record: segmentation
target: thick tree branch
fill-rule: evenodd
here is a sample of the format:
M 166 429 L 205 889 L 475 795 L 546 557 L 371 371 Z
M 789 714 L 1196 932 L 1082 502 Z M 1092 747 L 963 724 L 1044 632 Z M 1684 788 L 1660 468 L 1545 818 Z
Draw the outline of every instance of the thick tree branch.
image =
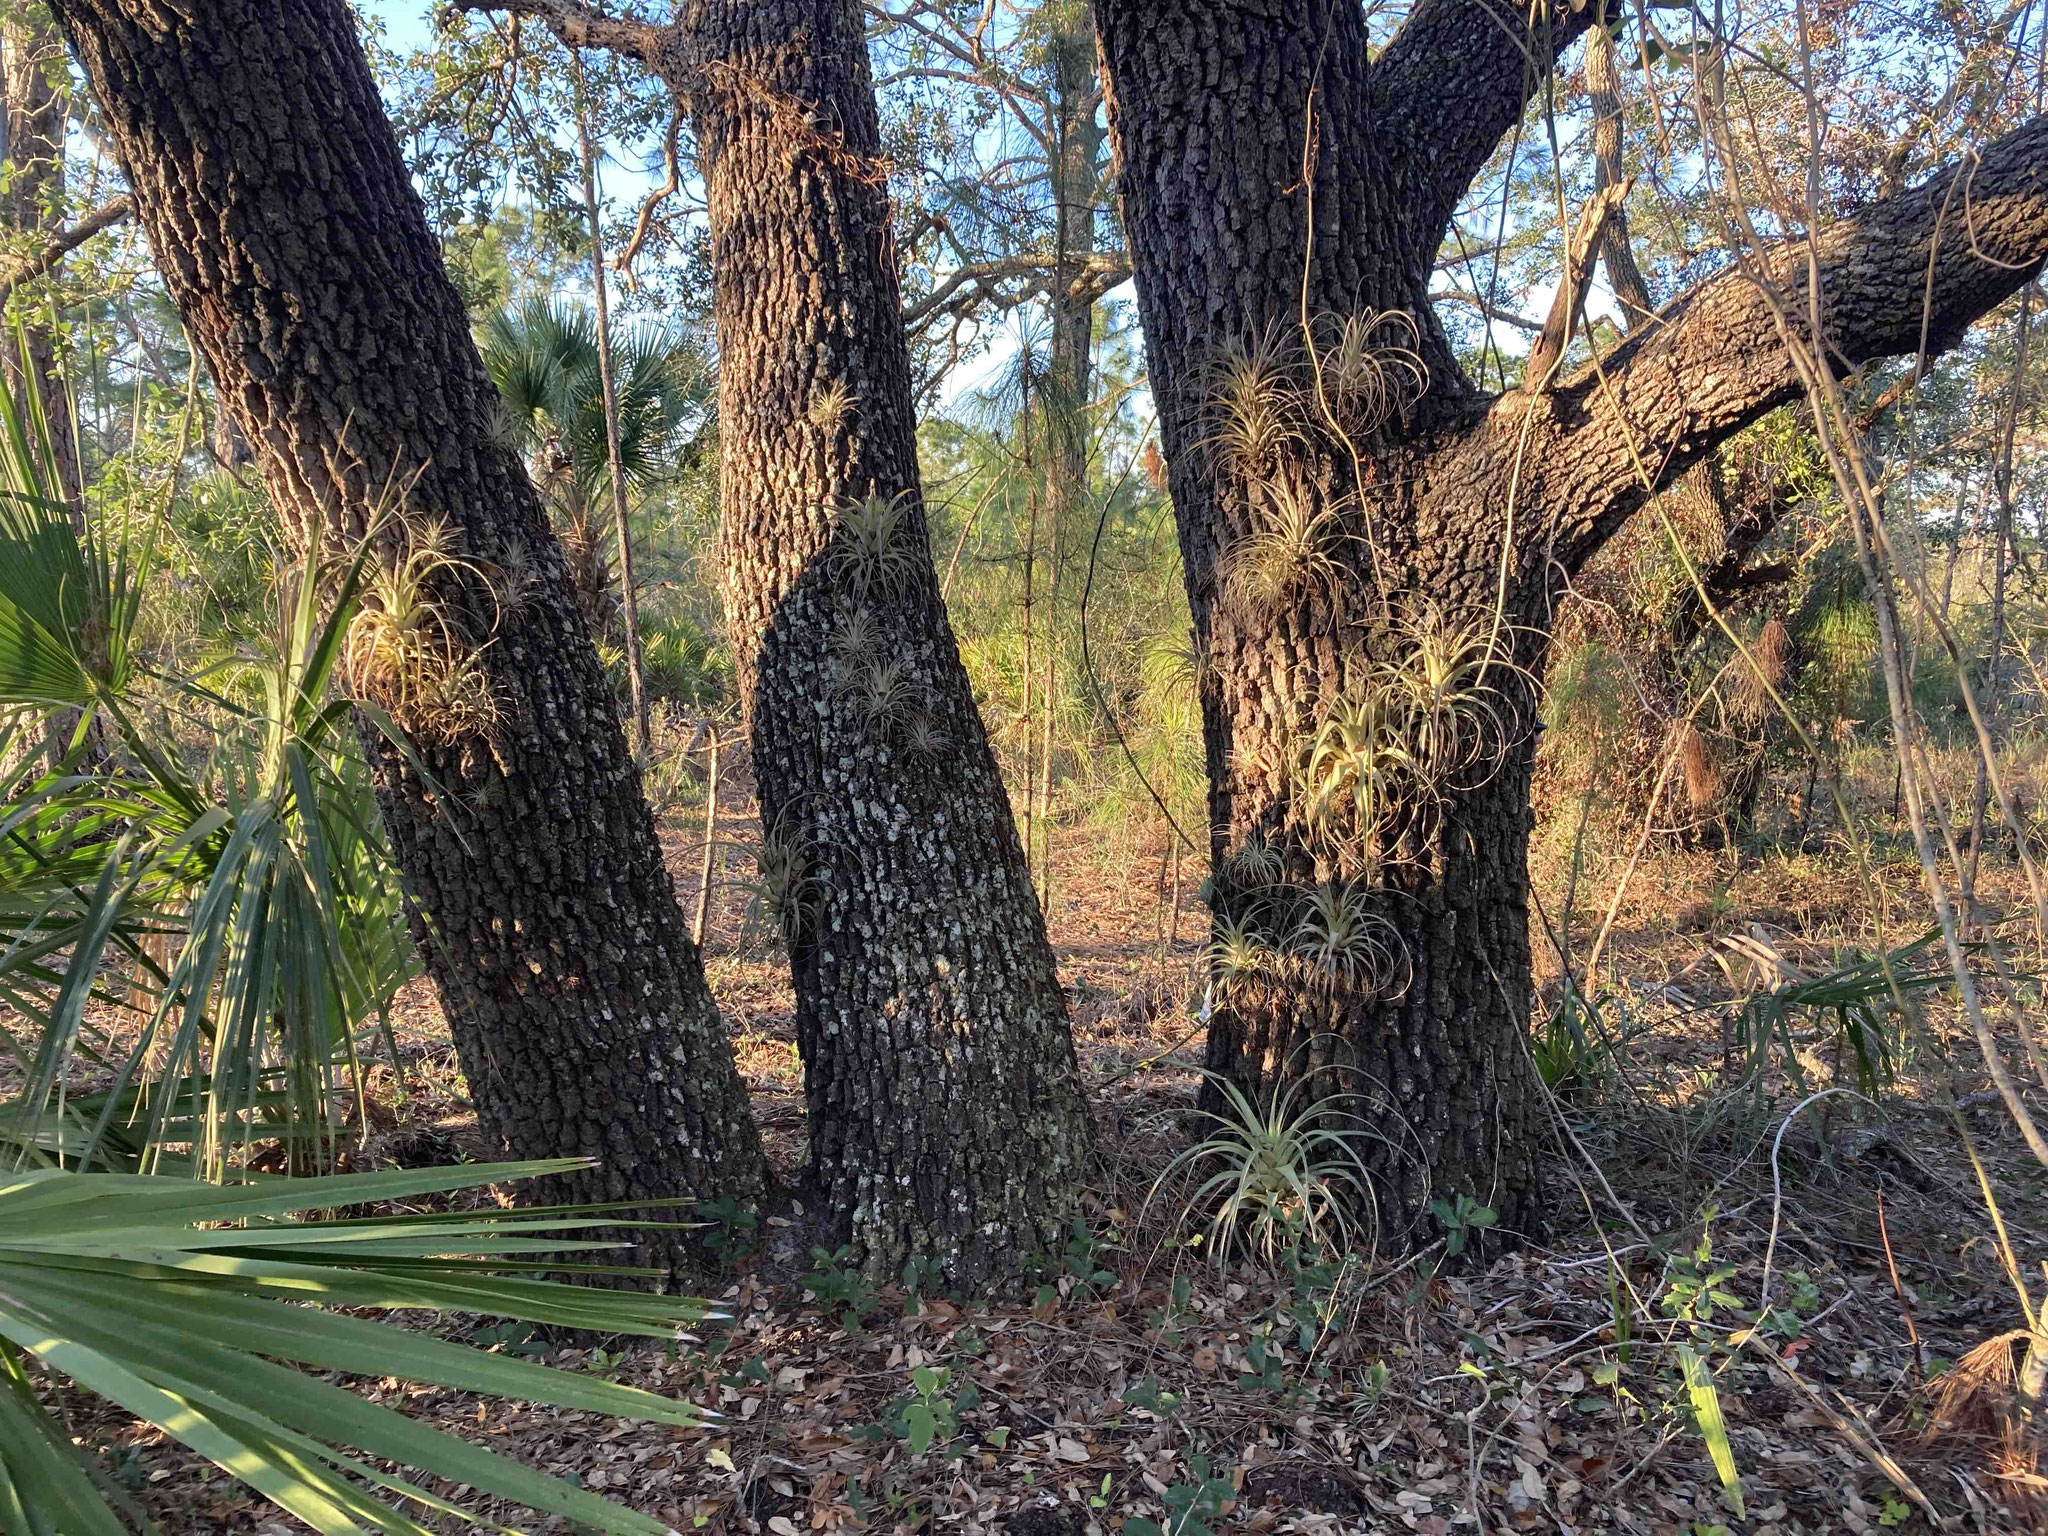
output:
M 1466 450 L 1496 457 L 1524 452 L 1528 503 L 1554 509 L 1549 528 L 1538 531 L 1567 570 L 1578 567 L 1653 494 L 1723 441 L 1801 391 L 1779 317 L 1803 340 L 1807 307 L 1807 244 L 1791 240 L 1767 249 L 1755 265 L 1738 265 L 1694 287 L 1607 357 L 1552 393 L 1550 406 L 1521 397 L 1505 398 L 1475 432 Z M 2048 256 L 2048 116 L 2010 134 L 1922 185 L 1832 225 L 1816 241 L 1826 361 L 1840 376 L 1885 357 L 1951 349 L 1977 320 L 2035 276 Z M 1527 409 L 1548 413 L 1525 434 Z
M 967 289 L 977 298 L 986 296 L 997 283 L 1018 278 L 1034 279 L 1030 292 L 1043 292 L 1049 287 L 1060 264 L 1054 252 L 1020 255 L 964 264 L 950 271 L 929 294 L 903 307 L 903 323 L 913 330 L 935 315 L 954 307 L 955 298 Z M 1072 296 L 1092 302 L 1131 277 L 1128 258 L 1123 252 L 1104 252 L 1068 256 L 1066 264 L 1077 272 Z
M 60 232 L 34 254 L 0 275 L 0 307 L 4 305 L 21 286 L 53 270 L 62 259 L 94 236 L 126 219 L 133 211 L 133 200 L 124 194 L 84 216 L 68 228 Z
M 668 29 L 638 19 L 611 17 L 597 9 L 567 0 L 455 0 L 456 9 L 474 13 L 500 12 L 542 20 L 567 46 L 596 48 L 623 54 L 654 67 L 657 63 Z
M 1394 176 L 1407 213 L 1401 224 L 1410 248 L 1403 253 L 1410 264 L 1432 262 L 1457 205 L 1505 135 L 1512 130 L 1558 57 L 1592 22 L 1593 8 L 1589 0 L 1420 0 L 1373 68 L 1371 80 L 1376 139 L 1392 153 Z

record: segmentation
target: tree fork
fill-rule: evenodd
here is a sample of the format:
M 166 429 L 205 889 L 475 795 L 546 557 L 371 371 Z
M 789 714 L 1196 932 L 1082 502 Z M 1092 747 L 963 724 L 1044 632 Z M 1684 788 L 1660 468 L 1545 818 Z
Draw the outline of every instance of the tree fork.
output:
M 1209 1064 L 1258 1092 L 1314 1075 L 1362 1097 L 1384 1223 L 1396 1234 L 1419 1233 L 1426 1195 L 1468 1194 L 1496 1208 L 1510 1234 L 1540 1227 L 1536 1097 L 1526 1046 L 1530 969 L 1525 902 L 1533 709 L 1556 589 L 1660 487 L 1799 388 L 1769 305 L 1748 275 L 1732 269 L 1679 298 L 1591 370 L 1531 394 L 1489 398 L 1461 373 L 1432 310 L 1429 276 L 1454 207 L 1594 9 L 1563 0 L 1507 15 L 1476 0 L 1422 0 L 1376 60 L 1356 0 L 1298 7 L 1095 0 L 1129 241 L 1192 608 L 1208 665 L 1202 688 L 1219 921 L 1275 914 L 1276 973 L 1243 982 L 1213 1015 Z M 1985 149 L 1968 168 L 1970 218 L 1945 218 L 1956 172 L 1846 219 L 1816 237 L 1831 357 L 1843 369 L 1919 346 L 1942 347 L 2037 272 L 2048 246 L 2048 123 L 2037 122 Z M 1409 788 L 1387 816 L 1396 856 L 1365 880 L 1306 821 L 1301 752 L 1412 656 L 1426 627 L 1454 637 L 1482 634 L 1488 717 L 1499 727 L 1483 775 Z M 1345 428 L 1327 407 L 1330 336 L 1345 318 L 1368 322 L 1396 309 L 1414 322 L 1408 352 L 1429 377 L 1377 420 Z M 1285 464 L 1248 465 L 1218 443 L 1218 366 L 1270 336 L 1286 344 L 1265 362 L 1274 398 L 1298 423 Z M 1336 891 L 1359 892 L 1401 961 L 1387 977 L 1324 976 L 1306 985 L 1302 917 Z M 1231 574 L 1257 547 L 1277 474 L 1308 528 L 1337 528 L 1300 580 L 1259 604 L 1232 599 Z M 1795 317 L 1804 313 L 1802 247 L 1770 257 Z M 1236 872 L 1277 858 L 1283 874 L 1257 890 Z

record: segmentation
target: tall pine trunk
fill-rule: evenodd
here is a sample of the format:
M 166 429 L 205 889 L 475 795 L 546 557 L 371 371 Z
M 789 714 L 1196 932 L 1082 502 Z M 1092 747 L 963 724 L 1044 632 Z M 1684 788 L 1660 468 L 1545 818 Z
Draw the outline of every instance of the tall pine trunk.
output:
M 30 0 L 0 18 L 0 95 L 4 95 L 6 187 L 0 194 L 0 229 L 24 242 L 30 254 L 60 227 L 65 215 L 67 101 L 54 82 L 62 77 L 62 41 L 48 13 Z M 56 481 L 75 518 L 83 517 L 82 482 L 68 386 L 61 368 L 47 296 L 39 291 L 24 307 L 20 333 L 0 340 L 9 385 L 19 398 L 25 381 L 36 390 L 48 423 Z
M 813 1172 L 832 1218 L 873 1270 L 892 1273 L 910 1255 L 938 1259 L 958 1284 L 1002 1278 L 1022 1253 L 1049 1248 L 1072 1207 L 1090 1149 L 1090 1127 L 1052 954 L 997 767 L 938 591 L 920 490 L 912 395 L 877 118 L 860 10 L 853 0 L 710 0 L 690 8 L 664 59 L 695 120 L 710 206 L 720 355 L 721 552 L 726 604 L 750 727 L 764 829 L 794 858 L 784 904 L 810 1113 Z
M 384 111 L 344 0 L 232 0 L 168 9 L 133 0 L 57 0 L 55 9 L 91 82 L 170 294 L 251 446 L 279 511 L 307 543 L 358 537 L 387 506 L 378 559 L 387 571 L 414 560 L 439 617 L 423 654 L 386 668 L 373 650 L 356 675 L 410 739 L 407 754 L 368 731 L 381 810 L 421 920 L 418 930 L 486 1134 L 516 1157 L 588 1155 L 602 1167 L 552 1180 L 547 1198 L 647 1202 L 761 1193 L 766 1173 L 745 1093 L 675 896 L 607 682 L 540 504 L 516 456 L 493 436 L 494 394 Z

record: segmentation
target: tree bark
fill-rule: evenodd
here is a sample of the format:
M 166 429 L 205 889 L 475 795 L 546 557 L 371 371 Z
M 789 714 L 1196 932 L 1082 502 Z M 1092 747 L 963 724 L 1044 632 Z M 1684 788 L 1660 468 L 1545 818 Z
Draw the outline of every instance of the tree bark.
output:
M 834 1228 L 874 1274 L 894 1273 L 912 1255 L 938 1260 L 956 1285 L 1008 1279 L 1021 1255 L 1055 1245 L 1090 1158 L 1091 1131 L 1056 969 L 1003 786 L 939 594 L 921 498 L 911 388 L 879 130 L 862 22 L 856 0 L 696 0 L 669 29 L 611 20 L 548 0 L 523 0 L 512 9 L 543 16 L 569 44 L 613 47 L 644 60 L 689 105 L 696 127 L 710 216 L 720 354 L 721 562 L 740 693 L 747 709 L 764 831 L 794 857 L 782 902 L 796 991 L 798 1044 L 805 1060 L 813 1175 Z
M 31 250 L 22 267 L 50 271 L 64 252 L 44 265 L 36 248 L 49 249 L 65 214 L 66 99 L 53 82 L 53 69 L 61 72 L 62 43 L 53 20 L 38 5 L 12 6 L 0 24 L 0 89 L 4 89 L 6 189 L 0 196 L 0 223 L 11 236 L 26 237 Z M 57 487 L 78 521 L 83 519 L 83 489 L 68 387 L 57 357 L 56 337 L 45 303 L 23 317 L 21 336 L 0 342 L 10 389 L 19 399 L 24 381 L 34 386 L 47 421 Z
M 1432 312 L 1427 283 L 1454 206 L 1592 10 L 1559 5 L 1511 17 L 1476 0 L 1422 0 L 1376 62 L 1355 0 L 1300 5 L 1096 0 L 1126 221 L 1193 613 L 1206 660 L 1202 684 L 1218 919 L 1256 937 L 1269 963 L 1226 982 L 1212 1022 L 1209 1065 L 1258 1094 L 1312 1079 L 1319 1092 L 1354 1092 L 1386 1237 L 1413 1235 L 1428 1197 L 1467 1194 L 1495 1208 L 1507 1237 L 1541 1229 L 1536 1100 L 1526 1047 L 1530 970 L 1525 910 L 1531 738 L 1550 613 L 1564 580 L 1661 486 L 1798 388 L 1772 306 L 1741 271 L 1707 281 L 1584 376 L 1492 401 L 1461 374 Z M 1831 355 L 1842 368 L 1918 345 L 1923 292 L 1938 347 L 2038 271 L 2048 238 L 2043 122 L 1988 148 L 1973 171 L 1970 223 L 1940 221 L 1946 178 L 1835 226 L 1818 240 Z M 1460 661 L 1464 705 L 1432 716 L 1402 691 L 1432 653 Z M 1773 258 L 1795 328 L 1803 312 L 1803 249 Z M 1373 367 L 1343 346 L 1346 317 L 1364 330 Z M 1332 919 L 1351 924 L 1349 946 L 1331 942 Z
M 662 857 L 613 700 L 540 504 L 517 458 L 492 433 L 494 397 L 342 0 L 228 0 L 170 11 L 135 0 L 58 0 L 55 9 L 91 82 L 170 294 L 257 456 L 273 500 L 308 543 L 380 530 L 379 564 L 426 558 L 428 596 L 451 636 L 451 651 L 395 673 L 369 671 L 366 686 L 411 740 L 408 754 L 366 730 L 386 827 L 423 920 L 418 929 L 486 1133 L 515 1156 L 589 1155 L 602 1167 L 550 1181 L 541 1199 L 652 1201 L 761 1194 L 766 1172 L 745 1094 Z

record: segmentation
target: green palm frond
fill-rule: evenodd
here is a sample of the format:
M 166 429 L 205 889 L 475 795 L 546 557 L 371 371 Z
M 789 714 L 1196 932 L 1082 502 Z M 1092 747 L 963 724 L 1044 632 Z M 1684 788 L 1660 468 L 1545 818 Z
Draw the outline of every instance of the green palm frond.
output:
M 619 1221 L 605 1213 L 555 1210 L 414 1212 L 357 1220 L 298 1220 L 301 1212 L 403 1201 L 584 1166 L 565 1160 L 217 1186 L 176 1179 L 36 1170 L 0 1180 L 0 1521 L 8 1530 L 124 1534 L 142 1521 L 43 1405 L 25 1365 L 29 1358 L 163 1431 L 322 1533 L 427 1531 L 405 1508 L 472 1521 L 460 1507 L 362 1458 L 376 1458 L 605 1532 L 660 1534 L 668 1526 L 413 1420 L 310 1372 L 344 1371 L 687 1427 L 704 1419 L 691 1404 L 388 1325 L 355 1313 L 396 1309 L 485 1314 L 568 1328 L 674 1339 L 710 1315 L 702 1301 L 537 1280 L 535 1271 L 577 1269 L 559 1255 L 610 1246 L 592 1234 Z M 589 1272 L 632 1278 L 645 1272 L 600 1264 Z

